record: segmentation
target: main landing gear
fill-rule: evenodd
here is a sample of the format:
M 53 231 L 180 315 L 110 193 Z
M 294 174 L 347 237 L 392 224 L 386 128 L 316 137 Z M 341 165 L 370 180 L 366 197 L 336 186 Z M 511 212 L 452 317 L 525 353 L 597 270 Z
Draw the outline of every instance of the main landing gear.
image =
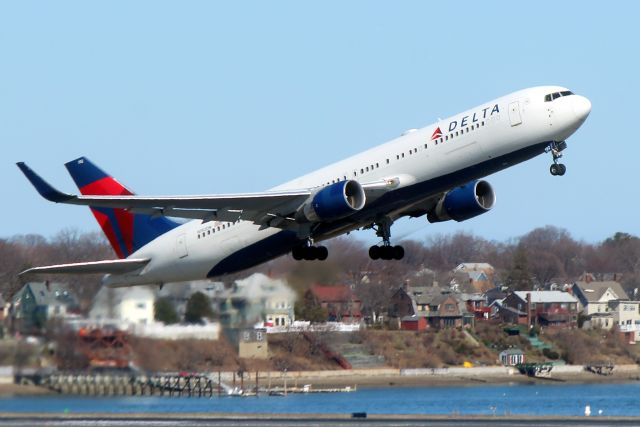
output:
M 385 260 L 401 260 L 404 256 L 404 248 L 401 246 L 392 246 L 390 242 L 390 229 L 393 222 L 390 218 L 386 217 L 379 222 L 375 224 L 373 228 L 376 230 L 376 235 L 382 238 L 383 242 L 382 246 L 375 245 L 370 247 L 369 252 L 370 258 L 374 260 L 380 259 Z
M 328 255 L 328 249 L 324 246 L 313 246 L 311 242 L 307 242 L 304 246 L 297 246 L 292 249 L 292 255 L 295 260 L 307 260 L 309 261 L 314 260 L 318 260 L 323 261 L 327 259 Z
M 550 171 L 551 175 L 556 176 L 563 176 L 566 172 L 566 166 L 558 161 L 562 156 L 562 150 L 566 149 L 567 145 L 565 141 L 557 142 L 554 141 L 547 147 L 546 152 L 551 152 L 553 159 L 553 163 L 550 167 Z

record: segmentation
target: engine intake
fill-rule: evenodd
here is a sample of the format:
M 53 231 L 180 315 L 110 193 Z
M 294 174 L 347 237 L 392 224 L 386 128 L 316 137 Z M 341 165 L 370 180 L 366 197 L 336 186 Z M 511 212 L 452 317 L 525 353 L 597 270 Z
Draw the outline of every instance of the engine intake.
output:
M 321 189 L 310 197 L 310 198 L 298 211 L 297 219 L 300 219 L 313 222 L 337 220 L 348 216 L 364 207 L 366 200 L 366 196 L 363 188 L 357 181 L 351 180 L 337 182 Z
M 444 221 L 452 219 L 459 222 L 464 221 L 489 211 L 493 206 L 495 202 L 495 194 L 490 184 L 482 180 L 470 182 L 454 189 L 445 194 L 438 202 L 435 208 L 427 214 L 428 221 L 432 223 Z

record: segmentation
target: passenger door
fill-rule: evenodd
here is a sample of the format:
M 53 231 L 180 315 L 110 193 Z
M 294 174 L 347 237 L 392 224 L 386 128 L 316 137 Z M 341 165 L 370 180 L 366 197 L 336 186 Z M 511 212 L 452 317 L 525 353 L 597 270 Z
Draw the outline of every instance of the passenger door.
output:
M 515 126 L 520 125 L 522 122 L 520 111 L 519 103 L 520 102 L 516 101 L 509 104 L 509 115 L 510 123 L 512 127 Z

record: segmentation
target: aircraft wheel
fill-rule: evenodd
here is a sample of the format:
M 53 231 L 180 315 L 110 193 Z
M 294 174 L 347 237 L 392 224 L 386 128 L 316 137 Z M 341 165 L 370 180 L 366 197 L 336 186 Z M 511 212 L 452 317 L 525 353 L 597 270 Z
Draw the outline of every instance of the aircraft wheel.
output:
M 304 259 L 304 260 L 311 261 L 317 259 L 317 248 L 312 246 L 311 246 L 305 248 Z
M 558 164 L 555 164 L 555 163 L 550 166 L 550 171 L 551 175 L 556 176 L 558 175 L 559 169 Z
M 327 259 L 328 255 L 328 249 L 324 246 L 320 246 L 316 248 L 316 256 L 318 260 L 323 261 Z
M 295 260 L 299 261 L 303 259 L 304 257 L 304 249 L 305 248 L 297 246 L 299 247 L 294 247 L 292 250 L 292 255 Z
M 371 246 L 369 250 L 369 255 L 372 260 L 376 260 L 381 258 L 381 247 L 377 246 Z
M 563 164 L 558 164 L 558 170 L 557 172 L 559 176 L 563 176 L 566 172 L 566 166 Z
M 404 256 L 405 252 L 403 247 L 398 245 L 399 246 L 394 246 L 392 251 L 393 253 L 393 259 L 397 260 L 401 260 Z

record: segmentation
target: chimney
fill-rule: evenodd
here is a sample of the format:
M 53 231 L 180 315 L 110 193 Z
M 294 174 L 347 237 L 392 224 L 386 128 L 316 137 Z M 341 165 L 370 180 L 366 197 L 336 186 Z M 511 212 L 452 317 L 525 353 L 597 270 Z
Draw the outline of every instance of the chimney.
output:
M 526 296 L 526 300 L 527 320 L 527 324 L 529 330 L 532 326 L 531 306 L 531 294 L 529 291 Z

